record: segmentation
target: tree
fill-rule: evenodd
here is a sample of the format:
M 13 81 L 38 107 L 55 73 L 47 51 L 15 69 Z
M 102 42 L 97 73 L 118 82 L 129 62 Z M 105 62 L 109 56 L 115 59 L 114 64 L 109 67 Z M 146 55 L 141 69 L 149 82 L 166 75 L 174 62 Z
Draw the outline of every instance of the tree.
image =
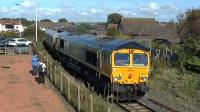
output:
M 57 21 L 59 22 L 67 22 L 69 21 L 64 18 L 62 18 Z
M 8 31 L 6 32 L 2 32 L 2 34 L 0 34 L 4 37 L 9 38 L 14 38 L 18 37 L 18 34 L 16 32 L 12 31 Z
M 24 30 L 24 37 L 25 37 L 30 40 L 34 40 L 35 38 L 35 29 L 37 28 L 33 27 L 28 27 L 28 28 Z M 45 35 L 44 31 L 43 31 L 38 28 L 38 39 L 39 41 L 43 40 Z
M 188 40 L 188 38 L 200 36 L 200 20 L 199 22 L 200 18 L 200 9 L 190 9 L 188 10 L 184 13 L 182 13 L 178 14 L 177 18 L 178 22 L 177 27 L 177 32 L 184 41 L 186 37 Z
M 179 35 L 181 39 L 181 43 L 182 43 L 178 51 L 179 62 L 181 63 L 188 68 L 195 70 L 199 70 L 200 71 L 200 35 L 200 9 L 191 9 L 193 10 L 189 10 L 184 13 L 179 14 L 177 17 L 178 21 L 177 26 L 177 32 Z
M 112 24 L 110 23 L 114 24 L 118 24 L 122 16 L 123 15 L 121 15 L 117 13 L 113 13 L 109 15 L 108 16 L 107 20 L 108 24 Z
M 81 24 L 77 26 L 76 32 L 81 33 L 88 33 L 89 28 L 90 30 L 90 25 L 85 23 L 81 23 Z
M 26 18 L 17 18 L 14 20 L 21 21 L 21 24 L 27 26 L 28 26 L 34 23 L 34 21 L 27 20 Z
M 53 22 L 49 19 L 43 19 L 41 20 L 39 21 L 41 22 Z

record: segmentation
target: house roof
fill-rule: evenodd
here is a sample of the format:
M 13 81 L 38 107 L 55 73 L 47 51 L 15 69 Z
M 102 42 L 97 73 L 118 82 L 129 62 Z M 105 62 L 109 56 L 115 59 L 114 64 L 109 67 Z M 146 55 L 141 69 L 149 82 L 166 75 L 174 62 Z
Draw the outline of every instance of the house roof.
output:
M 65 22 L 39 22 L 38 25 L 38 27 L 47 28 L 62 28 L 71 27 L 75 27 L 75 26 L 69 23 Z M 35 23 L 31 25 L 31 26 L 35 26 Z
M 105 31 L 105 25 L 99 24 L 95 25 L 97 24 L 93 25 L 90 25 L 91 29 L 91 30 L 104 31 Z
M 122 28 L 122 32 L 125 34 L 137 35 L 142 33 L 141 32 L 145 27 L 152 26 L 156 25 L 156 22 L 154 18 L 126 18 L 122 17 L 121 19 L 118 27 L 120 28 L 120 27 Z
M 106 29 L 106 30 L 117 29 L 118 28 L 118 24 L 107 24 Z
M 145 36 L 152 36 L 162 38 L 172 37 L 176 37 L 177 36 L 176 31 L 176 25 L 171 24 L 167 24 L 163 25 L 158 23 L 156 23 L 155 19 L 151 18 L 121 18 L 120 23 L 118 27 L 122 33 L 130 35 Z
M 6 20 L 0 19 L 0 24 L 5 25 L 7 24 L 12 25 L 20 25 L 20 21 L 18 20 Z

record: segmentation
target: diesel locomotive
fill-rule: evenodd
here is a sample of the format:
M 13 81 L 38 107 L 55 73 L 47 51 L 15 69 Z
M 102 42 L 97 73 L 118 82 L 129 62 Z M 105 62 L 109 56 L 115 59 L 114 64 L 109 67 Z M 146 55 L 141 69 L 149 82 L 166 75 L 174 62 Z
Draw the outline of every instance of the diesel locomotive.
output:
M 136 42 L 129 40 L 122 40 L 114 38 L 99 38 L 95 36 L 89 35 L 79 35 L 66 32 L 59 32 L 52 30 L 46 30 L 44 44 L 47 50 L 58 57 L 61 62 L 66 67 L 72 69 L 78 73 L 80 77 L 89 82 L 99 91 L 103 91 L 104 94 L 108 96 L 112 95 L 119 100 L 129 100 L 137 96 L 142 96 L 148 88 L 147 84 L 150 72 L 150 50 Z

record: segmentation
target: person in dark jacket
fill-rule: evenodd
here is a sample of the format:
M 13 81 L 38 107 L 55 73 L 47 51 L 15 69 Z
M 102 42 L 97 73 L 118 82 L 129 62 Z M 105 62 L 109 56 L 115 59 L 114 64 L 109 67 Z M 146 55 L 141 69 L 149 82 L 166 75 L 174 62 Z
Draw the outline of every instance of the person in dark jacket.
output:
M 44 84 L 45 82 L 46 66 L 46 64 L 40 59 L 38 63 L 38 67 L 39 77 L 39 83 L 40 83 Z
M 37 71 L 38 63 L 38 58 L 36 54 L 33 54 L 32 57 L 32 71 L 33 75 L 37 75 Z

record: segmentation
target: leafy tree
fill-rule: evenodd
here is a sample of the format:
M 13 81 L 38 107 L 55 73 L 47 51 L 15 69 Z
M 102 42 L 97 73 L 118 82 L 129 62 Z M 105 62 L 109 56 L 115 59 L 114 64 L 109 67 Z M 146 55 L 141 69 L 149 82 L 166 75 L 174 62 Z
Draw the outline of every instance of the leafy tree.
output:
M 26 18 L 17 18 L 14 20 L 16 20 L 20 21 L 21 19 L 21 24 L 27 26 L 28 26 L 34 23 L 34 21 L 27 20 Z
M 85 23 L 81 23 L 81 24 L 77 26 L 76 32 L 81 33 L 88 33 L 89 28 L 90 30 L 90 25 Z
M 121 15 L 117 13 L 113 13 L 109 15 L 108 16 L 107 21 L 110 25 L 110 23 L 114 24 L 118 24 L 122 16 L 123 15 Z
M 24 30 L 24 37 L 30 40 L 35 41 L 35 34 L 36 30 L 35 32 L 35 27 L 28 27 L 28 28 Z M 41 41 L 43 40 L 45 35 L 44 31 L 40 30 L 38 26 L 38 31 L 37 29 L 38 33 L 38 40 Z
M 43 19 L 41 20 L 39 21 L 41 22 L 53 22 L 49 19 Z
M 184 13 L 182 13 L 178 14 L 177 18 L 178 22 L 177 27 L 177 32 L 180 36 L 183 42 L 185 39 L 186 38 L 191 38 L 195 37 L 200 36 L 200 20 L 199 22 L 200 16 L 200 9 L 190 9 L 188 10 Z
M 177 32 L 179 35 L 181 39 L 182 44 L 181 44 L 179 49 L 178 52 L 179 62 L 188 68 L 190 68 L 194 70 L 199 70 L 200 72 L 200 62 L 199 64 L 200 58 L 200 20 L 200 9 L 191 9 L 193 10 L 189 10 L 184 13 L 179 14 L 178 17 Z
M 2 37 L 12 38 L 15 38 L 19 36 L 16 32 L 12 31 L 8 31 L 6 32 L 2 32 L 1 36 L 2 34 Z
M 68 20 L 64 18 L 62 18 L 57 21 L 59 22 L 68 22 Z

